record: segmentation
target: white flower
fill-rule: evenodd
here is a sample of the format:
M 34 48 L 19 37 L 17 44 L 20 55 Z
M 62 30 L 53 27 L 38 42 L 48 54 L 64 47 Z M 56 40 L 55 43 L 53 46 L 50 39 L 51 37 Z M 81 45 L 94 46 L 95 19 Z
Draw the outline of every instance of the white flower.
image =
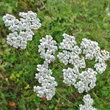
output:
M 63 41 L 60 44 L 59 48 L 64 50 L 57 55 L 57 56 L 66 66 L 69 63 L 74 65 L 73 69 L 71 68 L 72 71 L 70 73 L 70 68 L 66 69 L 67 70 L 63 69 L 63 75 L 64 79 L 63 82 L 69 85 L 74 85 L 76 89 L 77 88 L 79 93 L 83 93 L 84 91 L 88 92 L 88 91 L 96 86 L 95 81 L 96 83 L 96 78 L 97 72 L 95 72 L 98 71 L 100 74 L 104 72 L 107 66 L 105 63 L 105 60 L 108 60 L 110 57 L 109 52 L 104 50 L 101 50 L 100 52 L 100 47 L 99 47 L 97 42 L 86 39 L 87 38 L 82 39 L 82 41 L 79 48 L 78 45 L 77 47 L 74 36 L 71 36 L 64 33 L 63 35 L 64 37 Z M 95 61 L 96 62 L 97 62 L 94 66 L 94 67 L 96 70 L 97 71 L 95 71 L 91 68 L 89 68 L 85 71 L 81 71 L 83 72 L 79 73 L 79 68 L 86 68 L 86 65 L 85 60 L 87 59 L 92 60 L 94 57 Z M 77 78 L 80 81 L 76 83 Z M 85 56 L 84 58 L 82 55 L 83 53 Z M 73 77 L 76 75 L 78 77 Z
M 40 41 L 40 46 L 39 44 L 38 49 L 39 47 L 38 52 L 40 52 L 41 58 L 44 58 L 47 63 L 53 62 L 55 59 L 54 55 L 56 50 L 57 50 L 57 46 L 54 45 L 56 45 L 56 41 L 54 40 L 53 40 L 52 36 L 48 35 L 46 35 L 46 38 L 42 38 Z
M 36 92 L 38 97 L 43 98 L 41 97 L 46 97 L 47 100 L 51 100 L 51 99 L 55 94 L 55 92 L 56 88 L 55 88 L 57 85 L 56 81 L 55 83 L 55 78 L 51 76 L 52 72 L 49 68 L 48 70 L 48 66 L 46 69 L 44 63 L 43 65 L 37 65 L 37 67 L 38 73 L 35 74 L 35 78 L 39 80 L 37 81 L 41 84 L 41 88 L 40 86 L 34 86 L 34 90 L 32 91 Z
M 45 89 L 42 90 L 42 94 L 40 95 L 39 91 L 41 91 L 40 87 L 39 90 L 36 90 L 36 85 L 34 88 L 34 92 L 36 92 L 38 97 L 46 97 L 47 100 L 51 100 L 52 98 L 55 94 L 55 92 L 56 88 L 55 88 L 57 85 L 56 81 L 55 83 L 55 78 L 50 75 L 52 75 L 52 71 L 49 69 L 48 68 L 49 63 L 54 62 L 55 58 L 55 56 L 54 56 L 56 49 L 57 51 L 57 46 L 54 45 L 56 45 L 56 41 L 54 40 L 53 39 L 50 35 L 46 35 L 46 38 L 44 38 L 40 39 L 40 46 L 39 44 L 38 49 L 39 47 L 38 52 L 40 52 L 41 59 L 42 58 L 46 59 L 45 60 L 43 64 L 42 65 L 38 64 L 40 65 L 37 65 L 37 69 L 39 72 L 35 74 L 35 78 L 38 79 L 38 82 L 41 83 L 41 87 Z
M 76 79 L 77 79 L 77 75 L 75 73 L 74 75 L 73 69 L 69 68 L 67 69 L 63 69 L 63 74 L 64 80 L 62 81 L 70 86 L 71 85 L 75 85 Z
M 64 37 L 63 41 L 60 43 L 60 47 L 58 48 L 63 49 L 72 50 L 72 47 L 77 44 L 76 43 L 74 36 L 70 36 L 70 35 L 64 33 L 63 35 Z
M 84 105 L 80 104 L 80 106 L 79 104 L 80 110 L 98 110 L 92 107 L 93 103 L 93 100 L 89 94 L 86 95 L 83 96 Z
M 13 15 L 7 14 L 3 16 L 3 20 L 5 24 L 5 26 L 8 26 L 9 27 L 9 31 L 10 30 L 14 33 L 11 33 L 7 36 L 7 43 L 16 48 L 20 47 L 21 49 L 25 49 L 27 45 L 28 44 L 23 42 L 32 41 L 32 38 L 34 34 L 31 30 L 33 29 L 35 30 L 41 27 L 41 24 L 39 19 L 35 17 L 37 16 L 37 14 L 31 11 L 26 12 L 28 13 L 21 12 L 20 11 L 19 16 L 23 17 L 19 19 L 21 20 L 16 19 Z M 10 34 L 11 34 L 18 39 L 19 39 L 19 42 L 17 42 L 10 37 L 8 37 Z M 16 33 L 16 35 L 13 34 Z M 19 37 L 20 35 L 21 37 L 21 38 Z

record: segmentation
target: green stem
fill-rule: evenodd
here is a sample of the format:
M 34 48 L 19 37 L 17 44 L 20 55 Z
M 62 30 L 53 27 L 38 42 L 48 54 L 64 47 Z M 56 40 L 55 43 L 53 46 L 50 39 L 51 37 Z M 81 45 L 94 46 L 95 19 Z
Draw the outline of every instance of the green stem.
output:
M 77 101 L 76 97 L 71 93 L 70 93 L 73 97 L 75 100 L 76 101 Z M 72 86 L 69 87 L 73 90 Z
M 95 19 L 91 18 L 90 19 L 92 20 L 97 24 L 98 30 L 100 27 L 98 23 Z
M 74 104 L 61 95 L 60 93 L 56 91 L 57 94 L 66 101 L 77 107 L 79 107 L 75 104 Z

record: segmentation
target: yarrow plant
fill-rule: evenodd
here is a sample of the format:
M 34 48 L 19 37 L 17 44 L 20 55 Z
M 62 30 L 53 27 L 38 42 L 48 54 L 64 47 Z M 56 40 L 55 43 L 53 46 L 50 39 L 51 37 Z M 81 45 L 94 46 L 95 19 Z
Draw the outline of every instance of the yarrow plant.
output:
M 13 32 L 8 34 L 10 35 L 7 35 L 7 43 L 16 48 L 20 47 L 21 49 L 25 49 L 27 44 L 27 41 L 31 41 L 34 34 L 32 31 L 33 28 L 35 30 L 40 28 L 41 26 L 40 20 L 37 18 L 36 19 L 37 14 L 31 11 L 26 12 L 28 13 L 22 12 L 21 13 L 20 11 L 19 16 L 21 16 L 20 20 L 16 19 L 13 15 L 7 14 L 3 16 L 3 20 L 5 24 L 5 26 L 9 27 L 9 30 Z
M 80 106 L 79 104 L 80 110 L 98 110 L 92 107 L 93 103 L 93 100 L 89 94 L 86 95 L 83 96 L 84 105 L 80 104 Z
M 85 54 L 85 59 L 90 59 L 91 61 L 94 57 L 95 58 L 95 62 L 98 62 L 94 65 L 94 69 L 95 67 L 96 69 L 100 74 L 104 72 L 107 66 L 105 63 L 105 61 L 109 59 L 110 58 L 109 53 L 108 51 L 104 50 L 100 50 L 100 47 L 99 47 L 97 42 L 89 40 L 85 38 L 82 40 L 81 47 L 82 50 L 83 48 L 83 54 Z
M 54 61 L 55 59 L 54 55 L 52 55 L 56 53 L 54 52 L 57 51 L 57 47 L 56 44 L 57 44 L 55 40 L 53 40 L 52 36 L 48 35 L 46 35 L 46 38 L 42 38 L 40 41 L 40 45 L 37 47 L 39 48 L 38 52 L 40 52 L 40 54 L 41 58 L 45 59 L 45 61 L 47 64 Z
M 46 35 L 46 38 L 42 38 L 40 41 L 39 49 L 38 51 L 40 52 L 41 58 L 45 59 L 44 64 L 42 65 L 37 65 L 37 69 L 38 73 L 35 74 L 35 78 L 38 79 L 38 82 L 41 83 L 41 87 L 39 86 L 34 86 L 34 92 L 36 92 L 38 97 L 46 97 L 47 100 L 51 100 L 52 98 L 55 94 L 55 90 L 56 90 L 55 86 L 57 86 L 57 84 L 54 77 L 50 76 L 52 75 L 52 73 L 51 69 L 48 68 L 49 63 L 54 62 L 55 58 L 54 56 L 55 52 L 56 51 L 57 51 L 56 41 L 54 40 L 53 39 L 50 35 Z
M 93 89 L 96 85 L 96 76 L 98 73 L 102 74 L 105 70 L 107 66 L 105 62 L 107 60 L 110 58 L 109 52 L 105 50 L 101 50 L 97 42 L 86 39 L 87 38 L 82 39 L 82 41 L 79 48 L 79 46 L 78 46 L 74 36 L 69 35 L 65 33 L 63 35 L 64 39 L 63 40 L 60 44 L 59 49 L 63 51 L 59 52 L 57 56 L 64 65 L 72 64 L 73 66 L 72 68 L 68 67 L 66 70 L 65 68 L 62 70 L 63 74 L 63 82 L 67 84 L 68 86 L 72 85 L 77 89 L 79 93 L 87 92 L 91 89 Z M 55 61 L 55 52 L 58 51 L 57 43 L 50 34 L 45 36 L 47 37 L 40 39 L 40 44 L 38 47 L 38 51 L 40 54 L 41 58 L 45 59 L 43 64 L 38 64 L 37 67 L 37 72 L 35 75 L 35 80 L 36 78 L 41 85 L 42 86 L 34 86 L 34 87 L 33 91 L 37 93 L 37 96 L 41 98 L 45 97 L 47 100 L 51 100 L 52 98 L 55 94 L 56 86 L 58 85 L 55 79 L 52 75 L 52 70 L 48 68 L 50 63 Z M 8 35 L 7 36 L 7 43 L 16 48 L 20 47 L 21 49 L 25 49 L 27 44 L 27 41 L 31 41 L 34 34 L 32 30 L 33 29 L 35 30 L 40 28 L 41 26 L 40 19 L 36 18 L 37 14 L 31 11 L 26 12 L 28 13 L 22 12 L 19 13 L 19 16 L 21 16 L 20 20 L 16 19 L 13 15 L 7 14 L 3 16 L 3 20 L 6 26 L 10 27 L 8 28 L 13 32 Z M 93 101 L 90 96 L 89 94 L 85 95 L 84 94 L 83 100 L 85 104 L 83 105 L 79 105 L 80 109 L 81 110 L 96 110 L 96 109 L 92 107 Z M 86 58 L 90 60 L 95 59 L 96 64 L 95 62 L 94 68 L 86 68 L 86 64 L 85 62 Z M 81 72 L 80 72 L 79 69 L 85 70 Z
M 107 65 L 105 64 L 105 60 L 110 59 L 109 52 L 103 50 L 102 49 L 100 53 L 100 47 L 99 47 L 97 42 L 89 40 L 85 38 L 82 41 L 80 46 L 79 48 L 75 40 L 75 37 L 64 33 L 63 35 L 64 37 L 63 41 L 60 44 L 59 48 L 64 50 L 58 54 L 57 57 L 66 65 L 70 63 L 71 65 L 72 63 L 74 67 L 72 68 L 68 67 L 68 69 L 63 69 L 63 75 L 64 79 L 63 82 L 69 85 L 74 85 L 77 90 L 78 88 L 78 92 L 81 93 L 85 92 L 84 91 L 88 92 L 88 91 L 96 86 L 95 81 L 96 83 L 96 78 L 97 72 L 102 73 L 105 71 Z M 40 53 L 41 58 L 45 59 L 44 64 L 42 65 L 37 65 L 37 69 L 39 72 L 35 74 L 35 78 L 38 79 L 39 83 L 41 83 L 42 86 L 34 86 L 34 92 L 37 92 L 37 96 L 41 97 L 45 97 L 48 99 L 46 100 L 51 100 L 52 98 L 55 94 L 55 86 L 57 86 L 57 84 L 54 80 L 56 79 L 52 77 L 51 78 L 52 71 L 49 69 L 48 68 L 49 65 L 47 65 L 55 60 L 55 58 L 53 54 L 55 54 L 55 51 L 57 51 L 57 46 L 54 46 L 57 44 L 50 35 L 46 35 L 46 38 L 42 38 L 40 41 L 39 49 L 38 50 Z M 85 60 L 88 59 L 93 60 L 91 59 L 95 58 L 95 61 L 99 63 L 94 64 L 94 68 L 96 68 L 96 72 L 94 69 L 90 68 L 89 68 L 86 70 L 81 72 L 80 74 L 79 69 L 80 68 L 86 68 L 86 65 Z M 85 110 L 90 108 L 92 110 L 92 109 L 94 110 L 96 109 L 92 108 L 92 104 L 89 108 L 87 104 L 84 106 L 80 106 L 80 109 L 84 108 L 86 106 Z M 80 55 L 83 55 L 84 53 L 85 57 L 84 56 L 80 57 Z M 91 97 L 87 97 L 89 101 L 90 98 Z M 78 80 L 80 81 L 77 81 Z
M 109 53 L 108 51 L 103 50 L 102 49 L 100 53 L 100 47 L 99 47 L 97 42 L 86 39 L 87 38 L 82 39 L 82 41 L 80 47 L 78 47 L 76 42 L 74 36 L 69 35 L 64 33 L 63 35 L 64 37 L 63 41 L 60 44 L 59 48 L 64 50 L 62 51 L 64 52 L 59 52 L 59 54 L 57 55 L 60 60 L 66 65 L 70 63 L 71 65 L 72 63 L 74 67 L 73 68 L 63 69 L 63 75 L 64 79 L 63 82 L 69 85 L 74 85 L 76 89 L 77 88 L 79 93 L 83 93 L 84 91 L 88 92 L 88 91 L 96 86 L 95 81 L 96 83 L 96 78 L 97 72 L 97 70 L 100 74 L 104 72 L 107 66 L 104 61 L 110 58 Z M 95 58 L 95 62 L 99 62 L 94 65 L 94 68 L 96 68 L 96 70 L 95 72 L 92 68 L 88 68 L 87 71 L 82 71 L 80 74 L 79 69 L 80 68 L 86 68 L 85 60 L 87 59 L 92 60 L 94 58 Z M 85 57 L 81 56 L 81 57 L 78 55 L 83 55 L 84 53 Z M 77 81 L 78 80 L 80 81 Z

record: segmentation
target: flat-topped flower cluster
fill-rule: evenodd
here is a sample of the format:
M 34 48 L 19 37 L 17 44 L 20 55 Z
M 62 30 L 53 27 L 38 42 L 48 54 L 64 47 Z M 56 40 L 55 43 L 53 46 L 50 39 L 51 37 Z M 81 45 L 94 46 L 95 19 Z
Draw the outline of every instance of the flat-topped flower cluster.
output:
M 56 90 L 55 86 L 57 86 L 57 83 L 55 82 L 55 78 L 50 75 L 52 75 L 52 71 L 44 66 L 45 65 L 37 65 L 37 69 L 38 73 L 35 74 L 35 78 L 38 79 L 38 82 L 41 83 L 41 86 L 34 86 L 34 92 L 37 92 L 37 96 L 41 98 L 46 97 L 47 100 L 51 100 L 52 98 L 55 94 L 55 90 Z
M 63 75 L 64 79 L 63 82 L 69 85 L 70 87 L 70 85 L 74 85 L 75 87 L 76 88 L 77 88 L 79 93 L 83 93 L 85 89 L 86 93 L 87 92 L 92 88 L 93 88 L 97 85 L 95 84 L 96 80 L 96 76 L 97 72 L 96 71 L 92 71 L 94 70 L 90 68 L 89 67 L 87 71 L 82 71 L 82 72 L 77 74 L 74 72 L 76 67 L 72 69 L 71 68 L 65 69 L 63 69 Z M 81 80 L 77 82 L 77 79 Z M 90 88 L 89 86 L 90 84 Z
M 38 79 L 38 82 L 41 83 L 41 87 L 39 86 L 34 86 L 34 92 L 36 92 L 38 97 L 46 97 L 47 100 L 51 100 L 52 98 L 55 94 L 55 90 L 56 90 L 55 86 L 57 86 L 57 82 L 56 82 L 54 77 L 50 76 L 52 75 L 52 70 L 48 68 L 49 63 L 54 62 L 55 58 L 54 56 L 55 52 L 56 51 L 57 51 L 56 41 L 54 40 L 53 39 L 50 35 L 46 35 L 46 38 L 42 38 L 40 41 L 39 49 L 38 51 L 40 52 L 41 58 L 45 59 L 44 64 L 40 65 L 37 65 L 37 70 L 39 72 L 35 74 L 35 78 Z
M 31 41 L 34 34 L 32 31 L 33 28 L 35 30 L 40 28 L 41 26 L 40 20 L 37 18 L 36 19 L 37 14 L 31 11 L 26 12 L 28 13 L 22 12 L 21 13 L 20 11 L 19 16 L 21 16 L 20 20 L 16 19 L 13 15 L 7 14 L 3 16 L 3 20 L 5 24 L 5 26 L 8 26 L 10 31 L 11 31 L 13 32 L 8 35 L 7 36 L 7 43 L 16 48 L 20 47 L 21 49 L 25 49 L 27 44 L 27 41 Z
M 62 51 L 64 52 L 59 52 L 58 57 L 65 65 L 69 64 L 73 64 L 74 67 L 73 68 L 63 69 L 63 75 L 64 79 L 63 82 L 69 85 L 74 85 L 76 89 L 77 88 L 79 93 L 83 93 L 84 91 L 88 92 L 88 91 L 96 86 L 95 81 L 96 83 L 96 76 L 98 71 L 100 74 L 104 72 L 107 66 L 104 61 L 110 58 L 109 53 L 108 51 L 104 50 L 100 50 L 100 47 L 99 47 L 97 42 L 86 39 L 87 38 L 82 39 L 82 41 L 80 47 L 78 47 L 74 37 L 64 33 L 63 35 L 64 37 L 63 41 L 60 44 L 59 48 L 64 50 Z M 86 65 L 85 60 L 87 59 L 92 60 L 94 57 L 96 64 L 95 63 L 94 67 L 96 70 L 97 71 L 93 70 L 95 69 L 89 68 L 85 71 L 79 72 L 79 68 L 86 68 Z M 81 55 L 83 55 L 84 53 L 85 57 Z M 80 81 L 77 81 L 78 80 Z
M 80 110 L 98 110 L 92 107 L 93 103 L 93 100 L 89 94 L 86 95 L 83 96 L 84 105 L 80 104 L 80 106 L 79 104 Z
M 85 38 L 82 40 L 81 47 L 82 50 L 83 48 L 83 54 L 85 54 L 85 59 L 90 59 L 91 61 L 94 57 L 95 58 L 95 62 L 98 62 L 94 65 L 94 69 L 95 67 L 96 69 L 100 74 L 104 72 L 107 66 L 105 63 L 105 60 L 108 60 L 110 58 L 109 53 L 108 51 L 104 50 L 100 50 L 100 47 L 99 47 L 97 42 L 89 40 Z

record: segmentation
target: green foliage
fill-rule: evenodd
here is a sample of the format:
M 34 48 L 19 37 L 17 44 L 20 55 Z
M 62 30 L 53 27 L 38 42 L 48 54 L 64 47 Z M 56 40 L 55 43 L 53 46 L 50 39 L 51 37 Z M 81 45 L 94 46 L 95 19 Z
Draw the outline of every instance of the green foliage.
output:
M 39 40 L 46 35 L 52 35 L 59 45 L 63 38 L 62 35 L 64 32 L 71 35 L 74 35 L 79 46 L 82 38 L 87 38 L 98 42 L 101 49 L 105 49 L 110 52 L 110 17 L 106 14 L 106 9 L 110 4 L 109 0 L 92 0 L 94 1 L 87 0 L 81 1 L 83 0 L 27 0 L 21 1 L 23 0 L 2 0 L 0 3 L 0 61 L 0 110 L 55 110 L 67 110 L 65 109 L 72 110 L 77 110 L 79 109 L 78 105 L 82 103 L 82 98 L 84 94 L 79 94 L 77 90 L 73 86 L 69 87 L 62 82 L 63 78 L 62 72 L 62 68 L 72 67 L 72 65 L 64 66 L 61 61 L 57 58 L 53 64 L 49 67 L 52 69 L 53 75 L 56 79 L 59 86 L 57 87 L 56 94 L 51 101 L 47 101 L 39 98 L 33 91 L 33 85 L 39 85 L 37 81 L 34 77 L 36 70 L 36 64 L 42 64 L 44 60 L 40 58 L 38 51 Z M 7 27 L 6 28 L 1 17 L 7 13 L 11 14 L 19 18 L 18 12 L 26 12 L 30 10 L 36 12 L 42 23 L 42 27 L 34 32 L 35 34 L 32 41 L 28 43 L 26 50 L 16 49 L 10 46 L 6 42 L 6 37 L 10 32 Z M 94 107 L 98 110 L 110 110 L 110 103 L 109 105 L 110 99 L 110 60 L 108 60 L 107 63 L 108 66 L 106 70 L 103 74 L 97 74 L 97 80 L 96 87 L 89 92 L 94 100 Z M 94 67 L 94 61 L 86 60 L 87 67 Z M 8 103 L 11 101 L 16 104 L 15 108 Z M 57 51 L 55 55 L 57 55 Z
M 25 104 L 25 100 L 23 95 L 22 94 L 19 104 L 19 106 L 21 110 L 26 110 Z

